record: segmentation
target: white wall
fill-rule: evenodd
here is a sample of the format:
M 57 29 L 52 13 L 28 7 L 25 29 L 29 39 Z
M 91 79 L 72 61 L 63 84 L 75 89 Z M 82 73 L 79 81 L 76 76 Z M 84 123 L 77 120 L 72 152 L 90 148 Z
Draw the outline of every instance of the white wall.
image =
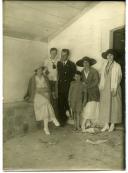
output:
M 36 67 L 37 65 L 42 63 L 43 59 L 47 57 L 47 50 L 48 46 L 47 43 L 45 43 L 20 39 L 10 37 L 6 37 L 5 35 L 4 40 L 4 78 L 3 76 L 4 84 L 4 102 L 9 102 L 20 101 L 22 100 L 27 88 L 28 81 L 30 77 L 33 73 L 33 71 Z
M 98 60 L 98 64 L 95 66 L 98 70 L 100 68 L 101 60 L 101 52 L 104 51 L 109 48 L 109 38 L 110 30 L 111 30 L 117 27 L 123 26 L 125 22 L 125 3 L 123 2 L 116 2 L 112 1 L 108 2 L 102 1 L 104 2 L 101 2 L 93 8 L 78 19 L 78 20 L 68 27 L 49 42 L 49 49 L 52 47 L 56 47 L 60 50 L 63 48 L 69 48 L 71 51 L 71 58 L 74 62 L 75 61 L 83 57 L 84 56 L 90 56 Z
M 74 62 L 84 56 L 90 56 L 98 60 L 98 63 L 96 67 L 98 69 L 100 68 L 101 58 L 101 52 L 109 48 L 109 36 L 110 30 L 120 26 L 124 25 L 124 18 L 125 2 L 106 2 L 101 2 L 89 11 L 82 16 L 75 22 L 60 33 L 53 39 L 48 43 L 50 44 L 40 42 L 18 39 L 10 37 L 4 37 L 4 102 L 9 102 L 18 101 L 22 100 L 27 87 L 28 80 L 33 72 L 36 65 L 42 63 L 43 59 L 47 57 L 48 49 L 46 48 L 56 47 L 60 50 L 63 48 L 69 48 L 71 51 L 71 58 Z

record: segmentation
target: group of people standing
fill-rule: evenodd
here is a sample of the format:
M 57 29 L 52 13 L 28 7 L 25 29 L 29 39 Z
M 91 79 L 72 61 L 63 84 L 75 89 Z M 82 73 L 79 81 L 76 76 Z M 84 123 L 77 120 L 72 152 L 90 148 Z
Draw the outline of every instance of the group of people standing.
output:
M 91 66 L 98 62 L 94 59 L 86 56 L 76 62 L 76 64 L 69 59 L 70 53 L 69 49 L 62 49 L 60 60 L 57 56 L 58 52 L 56 48 L 50 48 L 50 58 L 47 58 L 42 65 L 36 68 L 34 74 L 29 81 L 28 89 L 26 94 L 24 98 L 26 101 L 33 102 L 34 106 L 36 121 L 44 121 L 44 131 L 47 135 L 51 135 L 48 126 L 48 122 L 51 121 L 57 126 L 65 126 L 68 120 L 68 117 L 71 116 L 74 120 L 75 130 L 79 130 L 81 129 L 84 133 L 90 127 L 99 124 L 104 127 L 100 130 L 103 132 L 107 130 L 112 131 L 115 129 L 115 123 L 121 123 L 122 119 L 121 96 L 121 91 L 120 84 L 122 76 L 121 67 L 116 61 L 117 56 L 115 51 L 112 49 L 107 50 L 106 52 L 102 53 L 102 57 L 107 60 L 103 63 L 100 75 L 97 70 Z M 83 67 L 82 71 L 77 70 L 77 66 Z

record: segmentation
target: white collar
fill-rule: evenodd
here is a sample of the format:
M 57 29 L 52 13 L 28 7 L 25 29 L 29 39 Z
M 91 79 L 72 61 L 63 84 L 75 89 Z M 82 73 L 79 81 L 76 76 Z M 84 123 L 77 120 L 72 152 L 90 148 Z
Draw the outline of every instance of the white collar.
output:
M 90 71 L 86 72 L 84 69 L 84 73 L 86 77 L 87 78 Z
M 90 70 L 87 72 L 84 70 L 85 75 L 86 74 L 89 74 Z
M 50 60 L 53 62 L 56 62 L 57 58 L 57 55 L 53 60 L 50 56 Z
M 64 63 L 65 64 L 69 61 L 67 60 L 62 62 Z

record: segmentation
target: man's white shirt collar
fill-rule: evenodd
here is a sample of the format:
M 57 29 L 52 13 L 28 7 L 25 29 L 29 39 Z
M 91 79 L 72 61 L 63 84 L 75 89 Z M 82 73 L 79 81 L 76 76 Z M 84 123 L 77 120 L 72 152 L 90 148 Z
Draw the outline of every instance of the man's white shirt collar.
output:
M 65 64 L 66 65 L 68 61 L 68 60 L 64 61 L 63 60 L 63 64 Z

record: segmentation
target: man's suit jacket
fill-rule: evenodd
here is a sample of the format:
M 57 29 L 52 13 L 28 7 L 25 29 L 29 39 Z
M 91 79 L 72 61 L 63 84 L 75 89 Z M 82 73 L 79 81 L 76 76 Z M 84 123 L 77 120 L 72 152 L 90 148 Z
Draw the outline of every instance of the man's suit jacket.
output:
M 65 65 L 60 61 L 59 60 L 57 64 L 58 78 L 58 94 L 61 93 L 66 93 L 66 95 L 68 94 L 71 81 L 73 81 L 73 78 L 75 74 L 76 70 L 76 65 L 71 61 L 69 59 Z

